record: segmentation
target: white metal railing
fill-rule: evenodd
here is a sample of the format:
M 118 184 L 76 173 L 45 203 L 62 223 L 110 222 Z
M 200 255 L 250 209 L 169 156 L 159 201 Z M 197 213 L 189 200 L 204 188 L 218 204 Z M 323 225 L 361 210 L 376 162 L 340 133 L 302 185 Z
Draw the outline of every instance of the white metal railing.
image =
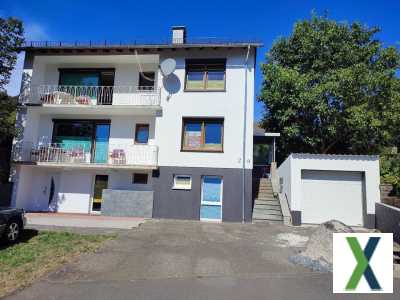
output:
M 30 87 L 30 97 L 28 98 L 28 102 L 34 104 L 63 105 L 86 105 L 90 106 L 97 105 L 123 105 L 146 106 L 156 106 L 160 105 L 161 94 L 159 88 L 148 87 L 144 86 L 84 86 L 62 85 L 40 85 Z
M 108 165 L 131 166 L 137 165 L 140 166 L 156 166 L 158 163 L 158 147 L 154 145 L 111 144 L 96 149 L 89 146 L 79 145 L 70 145 L 51 143 L 49 144 L 35 145 L 31 142 L 25 142 L 23 143 L 14 145 L 13 154 L 13 160 L 18 162 L 31 162 L 63 164 L 85 164 Z

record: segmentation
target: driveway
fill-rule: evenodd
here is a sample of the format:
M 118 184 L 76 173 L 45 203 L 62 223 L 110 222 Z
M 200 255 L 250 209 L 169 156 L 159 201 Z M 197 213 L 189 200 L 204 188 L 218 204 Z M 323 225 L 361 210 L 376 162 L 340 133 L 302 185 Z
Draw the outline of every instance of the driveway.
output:
M 118 238 L 108 242 L 96 253 L 87 255 L 40 280 L 32 286 L 8 298 L 11 299 L 201 299 L 388 299 L 399 299 L 400 280 L 395 281 L 396 295 L 377 296 L 371 295 L 332 295 L 332 274 L 314 273 L 300 266 L 292 265 L 286 258 L 302 249 L 312 229 L 287 227 L 279 224 L 237 224 L 229 223 L 219 224 L 183 221 L 152 220 L 142 224 L 139 228 L 119 232 Z

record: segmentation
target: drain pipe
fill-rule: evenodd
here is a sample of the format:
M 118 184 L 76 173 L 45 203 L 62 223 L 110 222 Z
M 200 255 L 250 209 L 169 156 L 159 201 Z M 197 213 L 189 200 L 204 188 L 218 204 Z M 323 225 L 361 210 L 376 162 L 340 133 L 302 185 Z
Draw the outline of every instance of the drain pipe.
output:
M 246 145 L 247 113 L 247 80 L 248 82 L 247 77 L 248 61 L 250 52 L 250 45 L 248 45 L 247 50 L 244 66 L 245 67 L 244 94 L 244 108 L 243 123 L 244 121 L 243 128 L 243 139 L 242 160 L 242 223 L 245 223 L 245 178 L 246 156 Z

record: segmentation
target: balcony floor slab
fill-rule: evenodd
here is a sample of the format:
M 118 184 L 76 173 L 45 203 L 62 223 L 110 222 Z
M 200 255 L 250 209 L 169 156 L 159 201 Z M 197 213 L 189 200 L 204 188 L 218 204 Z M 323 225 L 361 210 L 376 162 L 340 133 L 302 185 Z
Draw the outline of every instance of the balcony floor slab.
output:
M 44 104 L 42 105 L 28 105 L 32 109 L 39 110 L 39 114 L 49 114 L 66 115 L 70 114 L 79 115 L 146 115 L 155 116 L 159 115 L 162 110 L 161 106 L 151 106 L 147 105 L 143 106 L 135 105 L 62 105 Z
M 112 169 L 113 170 L 154 170 L 159 168 L 155 165 L 115 165 L 111 164 L 81 163 L 72 164 L 70 163 L 62 163 L 40 162 L 14 162 L 20 164 L 37 167 L 55 168 L 60 169 L 79 169 L 108 170 Z

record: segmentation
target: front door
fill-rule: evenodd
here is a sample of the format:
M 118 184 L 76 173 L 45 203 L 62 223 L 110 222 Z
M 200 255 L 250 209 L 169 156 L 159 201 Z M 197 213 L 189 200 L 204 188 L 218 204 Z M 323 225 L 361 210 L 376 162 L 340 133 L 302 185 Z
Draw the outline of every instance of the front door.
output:
M 93 199 L 92 204 L 91 211 L 95 213 L 100 213 L 101 211 L 102 198 L 103 190 L 108 188 L 108 175 L 96 175 L 95 177 L 93 193 Z
M 223 199 L 222 190 L 223 192 L 222 185 L 222 177 L 216 176 L 203 176 L 202 181 L 201 201 L 200 216 L 200 220 L 211 221 L 222 221 L 222 197 Z

